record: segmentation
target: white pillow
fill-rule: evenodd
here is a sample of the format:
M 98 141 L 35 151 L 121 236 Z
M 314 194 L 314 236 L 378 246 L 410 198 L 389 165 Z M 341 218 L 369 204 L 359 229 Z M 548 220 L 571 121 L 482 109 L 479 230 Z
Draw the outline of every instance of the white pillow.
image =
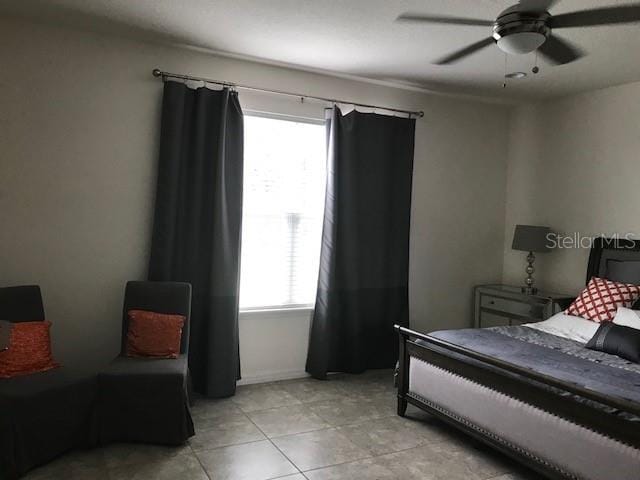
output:
M 622 307 L 618 307 L 615 318 L 613 319 L 613 323 L 619 325 L 630 327 L 636 329 L 640 329 L 640 311 L 634 310 L 628 308 Z
M 525 324 L 525 326 L 551 334 L 583 343 L 587 343 L 595 334 L 601 324 L 580 317 L 567 315 L 562 311 L 544 321 L 533 323 Z

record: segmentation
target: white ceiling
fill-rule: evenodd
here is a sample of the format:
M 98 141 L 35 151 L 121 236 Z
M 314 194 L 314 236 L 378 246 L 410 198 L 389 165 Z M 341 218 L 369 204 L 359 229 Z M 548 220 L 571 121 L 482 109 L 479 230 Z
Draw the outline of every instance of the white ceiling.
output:
M 492 19 L 516 0 L 172 0 L 31 0 L 0 3 L 0 11 L 36 17 L 40 20 L 62 22 L 118 33 L 130 32 L 161 40 L 298 66 L 414 85 L 437 91 L 523 99 L 551 97 L 640 80 L 640 24 L 605 27 L 571 28 L 557 33 L 581 46 L 589 54 L 575 63 L 554 67 L 540 60 L 541 72 L 534 76 L 530 73 L 534 55 L 508 57 L 508 71 L 529 71 L 527 79 L 511 81 L 506 89 L 501 88 L 505 57 L 494 45 L 452 66 L 434 66 L 429 61 L 489 35 L 491 28 L 470 26 L 423 25 L 395 23 L 394 19 L 403 12 L 448 15 Z M 605 5 L 628 4 L 626 0 L 561 0 L 550 12 L 557 13 Z

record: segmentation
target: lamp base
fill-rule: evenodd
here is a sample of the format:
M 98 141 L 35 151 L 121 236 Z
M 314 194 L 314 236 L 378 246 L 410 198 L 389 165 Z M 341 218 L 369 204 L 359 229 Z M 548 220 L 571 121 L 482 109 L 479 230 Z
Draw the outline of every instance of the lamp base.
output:
M 538 290 L 534 285 L 534 280 L 533 273 L 536 271 L 533 265 L 535 260 L 535 255 L 531 250 L 526 258 L 527 262 L 526 272 L 527 276 L 525 280 L 525 286 L 521 287 L 522 293 L 529 295 L 535 295 Z

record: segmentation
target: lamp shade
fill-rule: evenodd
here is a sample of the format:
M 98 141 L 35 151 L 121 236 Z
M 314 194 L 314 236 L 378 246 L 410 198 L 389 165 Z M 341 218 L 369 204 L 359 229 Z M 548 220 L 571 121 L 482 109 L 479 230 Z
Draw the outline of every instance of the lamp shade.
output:
M 513 238 L 512 249 L 522 251 L 542 253 L 546 253 L 550 251 L 550 248 L 547 236 L 551 231 L 550 227 L 525 225 L 516 225 Z

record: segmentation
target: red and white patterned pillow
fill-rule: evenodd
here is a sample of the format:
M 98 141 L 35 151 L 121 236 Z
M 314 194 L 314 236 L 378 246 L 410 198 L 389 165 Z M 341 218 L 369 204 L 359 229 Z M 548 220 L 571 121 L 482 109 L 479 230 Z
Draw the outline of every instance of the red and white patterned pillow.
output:
M 618 307 L 624 307 L 629 308 L 640 296 L 640 286 L 630 284 L 614 282 L 609 280 L 596 277 L 593 277 L 590 281 L 587 286 L 568 308 L 566 312 L 569 315 L 578 316 L 598 323 L 612 321 L 616 314 Z

